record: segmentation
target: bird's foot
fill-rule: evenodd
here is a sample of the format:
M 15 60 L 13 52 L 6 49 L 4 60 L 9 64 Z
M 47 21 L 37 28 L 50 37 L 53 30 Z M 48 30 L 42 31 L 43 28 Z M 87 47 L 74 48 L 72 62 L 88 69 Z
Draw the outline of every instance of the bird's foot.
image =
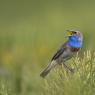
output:
M 73 69 L 69 67 L 65 64 L 63 64 L 64 67 L 67 72 L 70 71 L 72 73 L 74 73 L 74 69 Z

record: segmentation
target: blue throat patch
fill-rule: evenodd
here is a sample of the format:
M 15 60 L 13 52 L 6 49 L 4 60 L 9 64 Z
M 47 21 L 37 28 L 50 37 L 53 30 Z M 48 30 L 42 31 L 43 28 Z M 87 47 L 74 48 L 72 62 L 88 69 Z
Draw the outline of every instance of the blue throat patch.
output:
M 68 44 L 73 48 L 81 48 L 82 46 L 82 41 L 79 41 L 78 38 L 80 37 L 76 36 L 70 36 L 68 40 Z

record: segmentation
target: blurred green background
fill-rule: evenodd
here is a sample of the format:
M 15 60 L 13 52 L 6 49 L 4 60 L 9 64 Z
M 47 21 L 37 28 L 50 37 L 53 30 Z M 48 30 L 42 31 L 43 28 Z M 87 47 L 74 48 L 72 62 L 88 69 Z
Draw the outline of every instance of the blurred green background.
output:
M 67 35 L 66 30 L 74 28 L 79 30 L 83 33 L 84 37 L 84 41 L 82 51 L 85 51 L 89 49 L 94 50 L 95 46 L 95 16 L 95 0 L 21 0 L 0 0 L 0 81 L 1 86 L 0 88 L 2 93 L 5 93 L 3 95 L 8 92 L 8 95 L 19 95 L 17 94 L 24 95 L 39 95 L 42 93 L 43 89 L 42 90 L 43 79 L 41 79 L 39 75 L 41 70 L 49 63 L 50 59 L 58 47 L 67 40 L 64 35 Z M 12 93 L 14 94 L 9 94 Z

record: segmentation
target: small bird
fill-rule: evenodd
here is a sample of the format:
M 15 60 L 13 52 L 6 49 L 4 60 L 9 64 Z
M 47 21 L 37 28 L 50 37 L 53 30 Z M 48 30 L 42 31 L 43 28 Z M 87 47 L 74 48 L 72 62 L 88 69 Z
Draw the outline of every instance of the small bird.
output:
M 72 69 L 68 67 L 65 63 L 65 61 L 69 60 L 71 58 L 81 49 L 83 41 L 83 36 L 81 32 L 77 30 L 72 30 L 74 29 L 70 30 L 67 30 L 69 34 L 67 37 L 68 39 L 57 51 L 52 58 L 50 64 L 41 72 L 40 76 L 44 78 L 51 70 L 53 68 L 58 64 L 62 64 L 64 67 L 72 72 Z

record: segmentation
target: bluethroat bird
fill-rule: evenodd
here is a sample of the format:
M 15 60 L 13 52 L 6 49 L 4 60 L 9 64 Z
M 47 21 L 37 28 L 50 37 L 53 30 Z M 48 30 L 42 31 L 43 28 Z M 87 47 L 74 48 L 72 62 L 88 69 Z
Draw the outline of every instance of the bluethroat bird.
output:
M 81 49 L 83 41 L 83 36 L 81 32 L 77 30 L 67 30 L 69 34 L 67 37 L 68 39 L 57 51 L 52 58 L 50 64 L 41 72 L 40 76 L 44 78 L 51 70 L 53 68 L 58 64 L 62 64 L 64 67 L 72 72 L 72 69 L 68 67 L 65 63 L 65 61 L 69 60 L 71 58 Z

